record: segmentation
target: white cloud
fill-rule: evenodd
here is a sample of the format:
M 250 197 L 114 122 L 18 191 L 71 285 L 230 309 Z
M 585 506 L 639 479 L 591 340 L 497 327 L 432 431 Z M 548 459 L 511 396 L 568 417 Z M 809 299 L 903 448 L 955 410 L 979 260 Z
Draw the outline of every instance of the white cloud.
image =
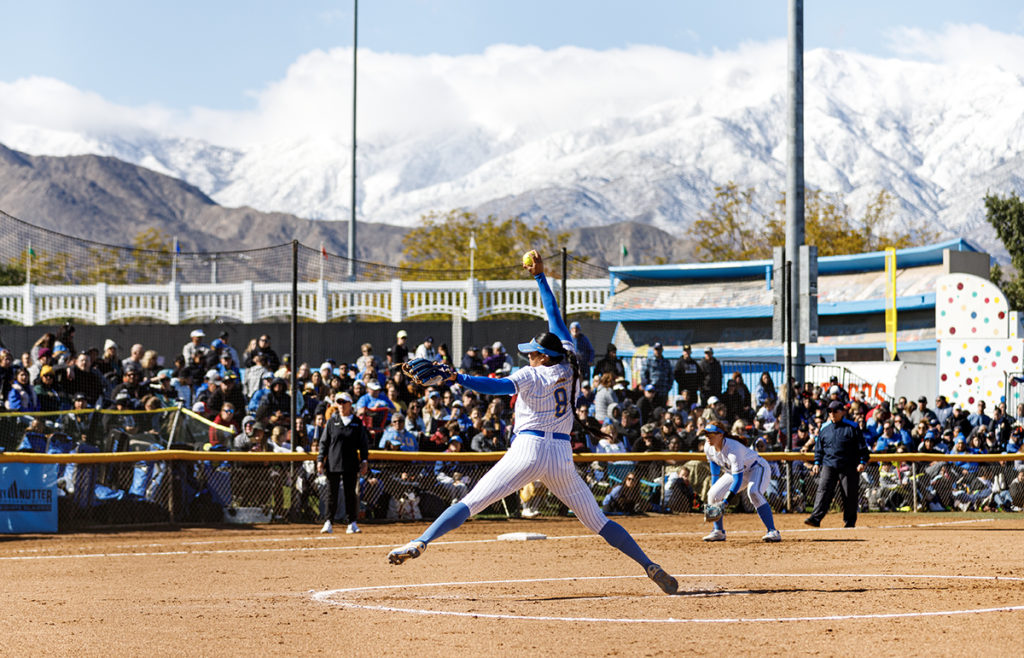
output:
M 964 25 L 947 25 L 940 31 L 929 31 L 916 28 L 900 27 L 889 31 L 888 36 L 891 48 L 899 55 L 916 60 L 926 60 L 944 64 L 969 67 L 978 66 L 995 66 L 1019 75 L 1024 74 L 1024 36 L 996 31 L 979 24 Z
M 456 56 L 420 56 L 364 51 L 359 52 L 358 129 L 360 140 L 378 140 L 473 127 L 499 134 L 534 137 L 615 117 L 631 115 L 662 102 L 683 98 L 702 101 L 725 81 L 745 79 L 756 85 L 784 67 L 784 42 L 746 43 L 737 49 L 700 56 L 645 45 L 601 52 L 570 46 L 548 51 L 533 47 L 495 45 L 480 54 Z M 346 141 L 351 129 L 351 50 L 343 48 L 306 53 L 293 63 L 282 78 L 255 92 L 256 108 L 241 112 L 195 107 L 181 114 L 155 106 L 125 107 L 51 79 L 27 78 L 0 86 L 0 140 L 12 122 L 29 124 L 41 129 L 107 134 L 146 131 L 160 135 L 200 138 L 219 145 L 244 147 L 269 142 L 321 136 Z

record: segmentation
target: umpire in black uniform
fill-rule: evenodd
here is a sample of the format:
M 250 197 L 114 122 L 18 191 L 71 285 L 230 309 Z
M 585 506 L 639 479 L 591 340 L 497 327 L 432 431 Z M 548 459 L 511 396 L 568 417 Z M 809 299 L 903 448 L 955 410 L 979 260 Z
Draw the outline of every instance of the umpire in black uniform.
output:
M 834 496 L 837 480 L 841 488 L 845 528 L 855 528 L 858 510 L 860 473 L 864 471 L 869 460 L 869 452 L 862 433 L 855 422 L 845 418 L 845 407 L 841 401 L 831 401 L 828 408 L 830 419 L 821 429 L 815 448 L 815 461 L 811 475 L 820 475 L 813 512 L 804 522 L 808 526 L 819 527 L 821 520 L 826 514 Z
M 318 473 L 326 475 L 329 487 L 327 506 L 327 519 L 321 533 L 333 533 L 333 521 L 336 515 L 339 484 L 343 484 L 348 525 L 346 532 L 350 534 L 361 532 L 357 524 L 358 502 L 356 491 L 359 476 L 368 473 L 368 451 L 369 435 L 360 418 L 354 414 L 352 398 L 345 392 L 336 394 L 335 400 L 337 407 L 327 422 L 323 435 L 320 440 L 317 461 Z

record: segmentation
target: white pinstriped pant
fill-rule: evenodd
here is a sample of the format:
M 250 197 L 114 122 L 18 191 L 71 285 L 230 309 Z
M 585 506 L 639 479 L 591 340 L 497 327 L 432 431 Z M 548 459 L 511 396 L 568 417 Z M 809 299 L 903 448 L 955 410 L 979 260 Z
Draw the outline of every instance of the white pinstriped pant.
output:
M 765 495 L 770 484 L 768 464 L 764 459 L 760 458 L 744 472 L 744 482 L 740 485 L 747 490 L 748 497 L 756 509 L 767 502 Z M 710 488 L 707 495 L 709 502 L 718 503 L 725 499 L 727 492 L 733 483 L 733 474 L 724 471 L 715 483 Z
M 583 524 L 595 533 L 599 533 L 608 520 L 598 505 L 591 491 L 575 469 L 570 441 L 519 434 L 508 451 L 478 482 L 460 502 L 468 505 L 471 515 L 476 515 L 493 503 L 520 489 L 531 482 L 540 480 L 557 497 L 574 512 Z

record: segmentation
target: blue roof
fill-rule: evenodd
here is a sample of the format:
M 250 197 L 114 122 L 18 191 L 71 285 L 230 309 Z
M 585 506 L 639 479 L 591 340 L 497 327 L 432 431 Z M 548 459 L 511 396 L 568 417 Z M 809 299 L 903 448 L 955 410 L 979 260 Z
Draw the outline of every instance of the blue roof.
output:
M 667 265 L 623 267 L 610 267 L 613 284 L 615 279 L 628 280 L 632 278 L 671 281 L 706 279 L 729 279 L 762 276 L 772 267 L 772 260 L 734 261 L 716 263 L 702 263 Z M 942 264 L 944 250 L 982 252 L 979 248 L 961 237 L 941 243 L 896 250 L 897 267 L 903 268 Z M 818 275 L 884 270 L 885 250 L 860 254 L 819 257 L 818 262 Z

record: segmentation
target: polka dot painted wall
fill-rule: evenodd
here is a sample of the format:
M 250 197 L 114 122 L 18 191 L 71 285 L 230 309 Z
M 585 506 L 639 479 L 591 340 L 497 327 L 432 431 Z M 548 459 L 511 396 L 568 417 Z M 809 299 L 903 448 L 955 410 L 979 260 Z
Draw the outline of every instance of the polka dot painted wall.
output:
M 938 278 L 936 282 L 936 336 L 939 341 L 948 338 L 966 339 L 989 338 L 1009 338 L 1009 309 L 1003 293 L 988 280 L 970 274 L 950 274 Z
M 939 380 L 938 386 L 939 394 L 946 396 L 950 403 L 973 409 L 978 400 L 985 400 L 989 405 L 1006 400 L 1007 374 L 1024 371 L 1024 341 L 1020 335 L 1017 314 L 1012 314 L 1013 328 L 1011 329 L 1011 314 L 1004 296 L 998 288 L 988 280 L 968 274 L 951 274 L 940 277 L 936 283 L 936 335 L 939 342 L 937 357 Z

